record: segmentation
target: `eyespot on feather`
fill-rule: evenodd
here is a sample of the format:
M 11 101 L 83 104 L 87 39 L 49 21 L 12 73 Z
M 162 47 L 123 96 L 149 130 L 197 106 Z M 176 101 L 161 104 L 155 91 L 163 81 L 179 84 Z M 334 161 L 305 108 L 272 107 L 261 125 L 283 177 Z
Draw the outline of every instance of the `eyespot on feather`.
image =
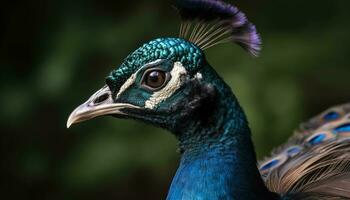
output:
M 335 136 L 332 132 L 328 131 L 323 131 L 325 132 L 319 132 L 312 135 L 306 139 L 305 143 L 308 145 L 312 146 L 320 144 L 335 137 Z
M 286 162 L 288 158 L 286 154 L 281 154 L 267 161 L 260 165 L 259 169 L 262 174 L 265 174 L 269 172 L 269 171 L 274 169 Z
M 289 157 L 292 157 L 300 153 L 302 149 L 302 147 L 298 146 L 291 146 L 293 147 L 289 147 L 285 152 Z
M 334 130 L 337 134 L 346 132 L 350 132 L 350 121 L 349 123 L 343 124 L 335 128 Z
M 334 111 L 329 111 L 331 112 L 326 113 L 323 117 L 324 120 L 329 121 L 335 120 L 340 118 L 341 116 L 338 112 Z

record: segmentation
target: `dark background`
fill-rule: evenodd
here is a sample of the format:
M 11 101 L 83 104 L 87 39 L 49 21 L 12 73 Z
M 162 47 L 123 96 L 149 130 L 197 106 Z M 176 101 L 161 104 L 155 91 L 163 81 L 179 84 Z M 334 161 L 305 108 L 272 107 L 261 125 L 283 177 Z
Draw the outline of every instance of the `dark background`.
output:
M 68 131 L 65 127 L 66 120 L 71 111 L 104 84 L 104 78 L 111 70 L 119 65 L 125 56 L 144 42 L 157 37 L 177 36 L 180 22 L 170 0 L 117 1 L 105 0 L 86 0 L 34 1 L 15 0 L 1 3 L 1 28 L 0 48 L 1 84 L 0 88 L 1 100 L 1 176 L 0 199 L 53 199 L 78 200 L 107 199 L 164 199 L 172 177 L 177 167 L 176 139 L 165 131 L 141 123 L 104 117 L 74 126 Z M 350 32 L 350 0 L 309 1 L 301 0 L 288 1 L 236 0 L 231 2 L 240 7 L 256 25 L 264 40 L 264 48 L 260 58 L 254 59 L 234 45 L 228 44 L 215 47 L 207 51 L 207 58 L 234 90 L 249 118 L 259 159 L 274 147 L 286 140 L 299 123 L 333 105 L 350 101 L 350 66 L 349 62 Z

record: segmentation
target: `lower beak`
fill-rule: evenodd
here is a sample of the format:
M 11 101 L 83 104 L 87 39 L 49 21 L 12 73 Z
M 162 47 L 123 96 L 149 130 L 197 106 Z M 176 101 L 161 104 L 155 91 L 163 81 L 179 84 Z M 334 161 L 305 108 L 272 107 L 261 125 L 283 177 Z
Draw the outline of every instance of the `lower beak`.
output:
M 106 84 L 105 86 L 94 94 L 84 103 L 76 108 L 70 115 L 67 121 L 67 128 L 74 124 L 92 119 L 93 118 L 100 116 L 116 114 L 122 115 L 126 115 L 126 113 L 122 111 L 123 109 L 128 108 L 138 108 L 138 107 L 130 104 L 124 103 L 114 103 L 113 99 L 112 98 L 112 94 L 108 86 Z

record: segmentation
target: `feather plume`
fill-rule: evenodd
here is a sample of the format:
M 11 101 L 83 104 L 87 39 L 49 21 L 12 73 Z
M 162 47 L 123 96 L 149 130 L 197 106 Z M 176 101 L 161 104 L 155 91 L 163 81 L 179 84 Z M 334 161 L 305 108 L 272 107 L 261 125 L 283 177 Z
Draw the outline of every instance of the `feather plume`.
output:
M 261 49 L 261 40 L 259 35 L 256 30 L 255 26 L 247 20 L 246 16 L 237 8 L 220 0 L 177 0 L 177 8 L 183 21 L 180 28 L 180 37 L 189 40 L 204 50 L 219 44 L 229 42 L 234 42 L 253 55 L 257 56 Z
M 278 168 L 270 172 L 266 182 L 267 187 L 272 191 L 280 194 L 295 195 L 303 196 L 303 194 L 311 197 L 319 195 L 329 198 L 332 197 L 336 199 L 350 199 L 350 155 L 348 155 L 350 148 L 350 141 L 333 141 L 322 145 L 316 146 L 311 149 L 307 149 L 303 152 L 294 158 L 289 160 Z
M 275 150 L 271 157 L 266 159 L 260 163 L 260 170 L 268 188 L 272 191 L 294 199 L 350 199 L 350 117 L 350 104 L 346 104 L 331 108 L 301 125 L 292 138 L 284 145 Z M 270 165 L 275 162 L 274 166 Z M 293 149 L 295 151 L 287 151 Z

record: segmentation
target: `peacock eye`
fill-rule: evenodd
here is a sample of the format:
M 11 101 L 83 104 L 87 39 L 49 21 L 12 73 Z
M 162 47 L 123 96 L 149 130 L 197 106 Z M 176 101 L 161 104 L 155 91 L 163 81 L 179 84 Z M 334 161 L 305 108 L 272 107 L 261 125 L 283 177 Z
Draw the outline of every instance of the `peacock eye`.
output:
M 161 70 L 150 70 L 145 73 L 143 80 L 143 85 L 153 90 L 159 89 L 164 86 L 165 83 L 167 79 L 167 73 Z

